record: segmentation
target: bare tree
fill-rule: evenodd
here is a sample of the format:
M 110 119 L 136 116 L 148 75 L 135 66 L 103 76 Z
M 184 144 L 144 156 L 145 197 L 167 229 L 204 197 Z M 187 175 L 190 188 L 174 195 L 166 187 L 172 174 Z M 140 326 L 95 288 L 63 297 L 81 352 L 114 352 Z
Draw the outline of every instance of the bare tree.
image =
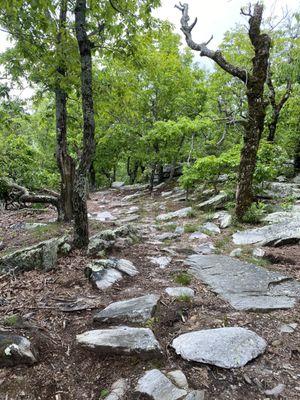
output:
M 264 87 L 267 77 L 271 40 L 267 34 L 261 33 L 261 27 L 263 11 L 263 5 L 259 3 L 249 7 L 247 11 L 242 9 L 241 11 L 243 15 L 249 16 L 249 37 L 254 49 L 255 54 L 252 60 L 252 70 L 250 71 L 232 64 L 227 61 L 219 50 L 215 51 L 211 50 L 207 47 L 212 39 L 212 36 L 209 41 L 202 43 L 193 42 L 192 31 L 197 22 L 197 17 L 191 25 L 189 25 L 188 3 L 181 4 L 176 7 L 182 12 L 181 23 L 181 29 L 185 36 L 186 42 L 190 48 L 199 52 L 201 57 L 207 57 L 211 59 L 225 71 L 242 81 L 246 86 L 246 91 L 248 107 L 247 119 L 244 124 L 244 145 L 241 154 L 236 195 L 236 217 L 241 220 L 245 213 L 253 201 L 253 176 L 255 171 L 257 154 L 258 149 L 263 130 L 267 104 L 264 100 Z
M 92 45 L 89 39 L 87 32 L 86 11 L 87 11 L 86 0 L 76 0 L 75 11 L 75 24 L 76 36 L 80 55 L 81 69 L 81 90 L 83 117 L 83 148 L 75 174 L 75 183 L 73 193 L 74 223 L 74 245 L 78 248 L 87 247 L 89 240 L 89 233 L 87 207 L 87 184 L 88 174 L 90 169 L 95 148 L 94 132 L 95 130 L 94 111 L 92 81 L 92 60 L 91 49 Z

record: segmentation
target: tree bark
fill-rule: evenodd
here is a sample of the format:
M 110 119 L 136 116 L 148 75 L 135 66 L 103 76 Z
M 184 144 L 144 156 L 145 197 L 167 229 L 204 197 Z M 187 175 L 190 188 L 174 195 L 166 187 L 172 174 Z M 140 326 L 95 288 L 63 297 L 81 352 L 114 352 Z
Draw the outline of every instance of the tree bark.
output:
M 60 189 L 60 198 L 62 214 L 61 217 L 65 222 L 70 222 L 73 217 L 73 207 L 72 203 L 74 179 L 75 167 L 74 161 L 68 153 L 67 138 L 67 95 L 66 91 L 62 89 L 61 84 L 58 78 L 55 90 L 56 116 L 56 130 L 57 142 L 56 155 L 57 163 L 60 173 L 61 178 Z M 66 23 L 67 15 L 67 4 L 68 0 L 61 0 L 59 23 L 59 28 L 57 36 L 57 44 L 58 62 L 57 73 L 62 77 L 66 77 L 66 69 L 64 65 L 63 52 L 62 48 L 63 44 L 62 38 Z
M 294 171 L 295 175 L 299 174 L 300 172 L 300 139 L 299 139 L 295 150 L 294 163 Z
M 271 43 L 270 37 L 266 34 L 262 34 L 260 30 L 262 20 L 263 8 L 262 4 L 258 3 L 254 5 L 253 14 L 250 6 L 247 14 L 243 11 L 243 14 L 249 16 L 249 35 L 255 54 L 252 60 L 252 72 L 247 72 L 247 70 L 231 64 L 227 61 L 219 50 L 213 51 L 206 47 L 212 38 L 208 42 L 198 44 L 193 41 L 191 32 L 197 22 L 197 19 L 189 26 L 188 4 L 181 4 L 177 7 L 182 12 L 181 25 L 181 29 L 185 35 L 186 41 L 189 47 L 200 52 L 200 56 L 204 56 L 212 59 L 224 70 L 244 82 L 247 88 L 248 116 L 245 126 L 244 139 L 244 145 L 241 154 L 236 195 L 236 206 L 235 213 L 240 221 L 251 204 L 253 200 L 252 188 L 258 148 L 263 130 L 267 104 L 264 100 L 264 87 L 267 77 L 270 47 Z
M 89 239 L 89 230 L 87 208 L 87 184 L 88 174 L 91 164 L 95 148 L 94 131 L 95 131 L 94 112 L 92 82 L 92 66 L 91 43 L 87 35 L 86 18 L 86 0 L 76 0 L 75 9 L 75 25 L 76 37 L 80 54 L 81 72 L 81 89 L 83 120 L 83 142 L 82 151 L 75 174 L 75 182 L 73 194 L 74 224 L 74 246 L 78 248 L 88 247 Z

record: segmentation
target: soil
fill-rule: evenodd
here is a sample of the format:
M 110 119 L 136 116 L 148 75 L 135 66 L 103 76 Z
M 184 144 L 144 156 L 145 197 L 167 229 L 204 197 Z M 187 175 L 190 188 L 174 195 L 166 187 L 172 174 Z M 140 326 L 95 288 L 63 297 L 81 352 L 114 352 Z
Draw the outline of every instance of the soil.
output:
M 196 296 L 193 301 L 170 300 L 163 290 L 169 286 L 179 286 L 174 280 L 178 274 L 186 270 L 184 253 L 172 257 L 172 261 L 167 268 L 161 269 L 150 262 L 147 256 L 168 255 L 162 248 L 191 248 L 187 233 L 178 239 L 168 241 L 162 246 L 146 235 L 142 241 L 124 249 L 115 249 L 107 256 L 129 259 L 139 270 L 138 276 L 126 278 L 105 291 L 96 290 L 84 276 L 84 268 L 90 260 L 83 251 L 74 251 L 67 256 L 59 259 L 56 269 L 48 272 L 33 270 L 17 276 L 0 276 L 0 296 L 2 303 L 0 314 L 2 323 L 8 315 L 19 314 L 24 322 L 13 327 L 8 327 L 0 323 L 0 329 L 27 336 L 39 350 L 39 362 L 32 367 L 22 366 L 0 369 L 0 400 L 35 400 L 39 399 L 70 400 L 100 400 L 116 379 L 129 378 L 132 386 L 147 369 L 157 368 L 167 371 L 180 368 L 186 375 L 191 388 L 205 390 L 205 400 L 237 399 L 264 400 L 270 398 L 263 392 L 281 383 L 286 386 L 281 398 L 292 400 L 300 399 L 300 323 L 299 304 L 293 309 L 265 313 L 243 312 L 237 311 L 193 277 L 189 286 L 195 290 Z M 148 293 L 156 293 L 162 296 L 155 318 L 146 325 L 153 330 L 165 353 L 161 359 L 145 361 L 136 357 L 114 356 L 100 356 L 91 351 L 78 347 L 75 342 L 75 335 L 99 327 L 92 324 L 93 313 L 112 302 L 139 296 Z M 249 328 L 267 340 L 268 346 L 264 354 L 242 368 L 227 370 L 208 365 L 187 362 L 178 357 L 169 346 L 174 337 L 187 331 L 225 326 L 239 326 Z M 118 220 L 104 223 L 92 222 L 92 232 L 116 225 L 131 205 L 140 205 L 140 224 L 155 229 L 155 215 L 184 207 L 186 202 L 167 201 L 158 194 L 152 196 L 148 194 L 120 208 L 121 198 L 130 193 L 112 190 L 92 194 L 88 209 L 92 212 L 110 211 Z M 45 238 L 71 231 L 71 226 L 55 224 L 55 228 L 31 230 L 20 228 L 22 222 L 48 222 L 55 218 L 55 210 L 36 211 L 27 209 L 3 212 L 0 217 L 0 236 L 5 246 L 2 253 L 35 243 Z M 298 245 L 266 249 L 270 268 L 300 279 L 300 250 Z M 83 298 L 86 305 L 82 311 L 64 311 L 66 306 L 75 304 L 77 298 Z M 294 322 L 299 324 L 294 333 L 280 333 L 279 329 L 282 324 Z M 196 224 L 203 219 L 203 213 L 191 219 L 185 219 L 183 223 Z M 222 233 L 223 243 L 227 243 L 231 233 L 231 228 Z M 218 250 L 227 253 L 231 249 L 224 246 Z M 216 236 L 211 238 L 216 244 L 221 238 Z M 124 400 L 130 400 L 134 397 L 129 393 Z M 159 208 L 165 203 L 165 211 Z

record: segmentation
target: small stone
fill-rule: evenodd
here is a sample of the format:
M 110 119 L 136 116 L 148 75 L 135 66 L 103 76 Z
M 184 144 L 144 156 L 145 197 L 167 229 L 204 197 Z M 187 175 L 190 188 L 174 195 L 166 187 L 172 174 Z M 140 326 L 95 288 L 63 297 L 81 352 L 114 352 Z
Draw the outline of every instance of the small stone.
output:
M 127 380 L 123 379 L 120 379 L 113 383 L 110 394 L 104 399 L 109 400 L 123 400 L 124 397 L 129 388 L 129 386 Z
M 175 385 L 182 389 L 188 389 L 188 384 L 187 379 L 184 373 L 180 370 L 173 370 L 175 371 L 168 372 L 167 375 L 173 382 Z
M 117 182 L 113 182 L 111 186 L 112 188 L 117 189 L 122 188 L 125 184 L 126 183 L 119 181 L 121 182 L 115 181 Z
M 225 202 L 227 198 L 227 194 L 224 192 L 220 192 L 219 194 L 199 204 L 197 207 L 201 209 L 215 209 L 221 207 L 219 206 L 223 207 Z
M 185 399 L 186 400 L 204 400 L 205 398 L 205 391 L 203 390 L 194 390 L 188 394 Z
M 192 211 L 192 209 L 191 207 L 188 207 L 172 212 L 165 214 L 158 215 L 156 218 L 156 220 L 161 221 L 172 220 L 170 219 L 177 218 L 184 218 L 188 216 Z
M 241 248 L 237 248 L 233 250 L 232 250 L 229 255 L 231 257 L 240 257 L 242 253 L 242 249 Z
M 153 315 L 156 307 L 159 300 L 159 296 L 151 294 L 123 301 L 115 302 L 111 304 L 103 310 L 97 313 L 93 318 L 94 322 L 113 323 L 121 323 L 129 321 L 132 322 L 139 322 L 137 323 L 145 322 L 150 319 Z
M 192 233 L 189 237 L 190 240 L 204 240 L 209 238 L 209 236 L 201 232 L 196 232 Z
M 113 259 L 114 264 L 116 269 L 132 277 L 138 274 L 138 271 L 131 261 L 124 259 Z
M 175 233 L 170 232 L 166 232 L 156 236 L 156 239 L 159 241 L 171 240 L 177 238 L 179 235 Z
M 26 364 L 31 365 L 37 362 L 37 351 L 28 339 L 22 336 L 14 335 L 3 331 L 0 335 L 0 367 L 10 367 L 22 364 Z
M 279 331 L 282 333 L 293 333 L 297 327 L 299 325 L 296 323 L 291 323 L 289 324 L 285 324 L 281 325 Z
M 269 396 L 272 396 L 277 397 L 281 395 L 285 388 L 285 385 L 283 384 L 278 384 L 278 385 L 273 388 L 274 389 L 266 390 L 264 393 Z
M 148 395 L 151 400 L 182 400 L 183 396 L 187 395 L 187 391 L 182 389 L 177 388 L 163 373 L 156 369 L 152 369 L 154 370 L 147 371 L 143 377 L 139 379 L 137 386 L 135 389 L 135 396 L 144 395 Z
M 204 229 L 204 230 L 209 232 L 213 234 L 219 234 L 221 232 L 219 227 L 215 224 L 210 222 L 208 222 L 202 225 L 202 229 Z
M 199 254 L 206 255 L 208 255 L 214 253 L 215 249 L 215 246 L 211 243 L 205 243 L 201 244 L 196 247 L 195 248 L 195 252 Z
M 226 211 L 219 211 L 221 212 L 217 212 L 214 216 L 213 219 L 217 219 L 220 227 L 222 229 L 228 228 L 231 224 L 232 220 L 232 216 Z
M 171 263 L 172 259 L 171 257 L 166 256 L 162 256 L 160 257 L 148 257 L 151 262 L 156 265 L 160 267 L 158 268 L 164 269 Z
M 191 298 L 195 296 L 194 290 L 188 287 L 169 287 L 165 289 L 165 292 L 171 297 L 175 297 L 177 298 L 182 296 Z
M 105 211 L 101 212 L 93 213 L 89 214 L 89 218 L 96 221 L 104 222 L 108 221 L 112 221 L 116 219 L 110 212 Z
M 264 257 L 265 253 L 265 251 L 263 249 L 259 248 L 255 248 L 252 253 L 253 257 L 257 258 L 261 258 Z
M 106 354 L 113 354 L 136 355 L 142 358 L 147 359 L 155 357 L 160 357 L 162 353 L 161 348 L 152 331 L 147 328 L 136 328 L 123 326 L 114 328 L 88 331 L 76 336 L 77 343 L 82 346 L 88 348 L 101 355 Z
M 177 226 L 174 232 L 175 233 L 180 235 L 184 233 L 184 227 L 182 226 Z

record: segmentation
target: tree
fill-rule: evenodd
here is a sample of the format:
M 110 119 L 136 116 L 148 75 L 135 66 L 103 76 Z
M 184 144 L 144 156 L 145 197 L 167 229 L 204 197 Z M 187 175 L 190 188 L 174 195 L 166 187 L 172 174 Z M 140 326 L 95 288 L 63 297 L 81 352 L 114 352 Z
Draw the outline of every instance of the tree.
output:
M 211 40 L 205 43 L 197 43 L 192 40 L 192 31 L 197 22 L 197 18 L 190 26 L 189 23 L 188 4 L 180 4 L 177 8 L 182 12 L 181 25 L 181 29 L 185 36 L 187 43 L 190 48 L 199 52 L 200 56 L 204 56 L 209 58 L 219 65 L 222 69 L 243 82 L 246 86 L 246 91 L 248 108 L 247 112 L 248 114 L 244 126 L 244 144 L 241 154 L 236 195 L 236 215 L 238 219 L 241 219 L 253 201 L 252 183 L 256 164 L 256 158 L 260 140 L 263 132 L 267 105 L 264 99 L 264 87 L 267 77 L 271 40 L 267 34 L 261 33 L 261 27 L 263 11 L 263 6 L 257 2 L 253 8 L 249 6 L 248 11 L 242 11 L 243 14 L 249 16 L 249 37 L 254 50 L 254 56 L 252 60 L 252 72 L 248 71 L 240 67 L 230 63 L 225 59 L 220 51 L 212 51 L 207 46 Z
M 86 10 L 87 12 L 86 0 L 77 0 L 75 7 L 75 24 L 76 36 L 80 55 L 81 71 L 81 90 L 83 121 L 83 143 L 81 156 L 75 174 L 75 183 L 73 193 L 74 221 L 74 244 L 77 248 L 86 247 L 89 241 L 89 234 L 86 195 L 87 197 L 87 176 L 90 169 L 95 148 L 94 133 L 95 129 L 93 97 L 92 80 L 92 65 L 91 42 L 88 37 L 87 33 Z

